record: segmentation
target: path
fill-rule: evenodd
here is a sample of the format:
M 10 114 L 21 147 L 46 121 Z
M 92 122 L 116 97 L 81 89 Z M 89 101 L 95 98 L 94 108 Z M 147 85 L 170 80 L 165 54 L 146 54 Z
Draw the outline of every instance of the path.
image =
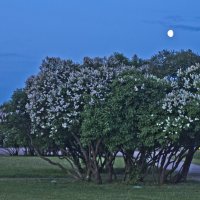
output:
M 191 164 L 189 171 L 188 178 L 189 180 L 193 180 L 200 181 L 200 165 L 195 164 Z

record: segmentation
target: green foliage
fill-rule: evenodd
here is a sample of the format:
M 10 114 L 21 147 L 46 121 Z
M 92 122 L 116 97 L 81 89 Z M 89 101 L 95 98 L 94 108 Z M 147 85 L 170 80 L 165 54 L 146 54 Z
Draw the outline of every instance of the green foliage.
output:
M 87 177 L 98 179 L 100 184 L 102 171 L 107 170 L 111 181 L 115 175 L 113 168 L 117 152 L 122 153 L 124 160 L 125 178 L 128 173 L 130 183 L 135 183 L 153 166 L 159 168 L 162 184 L 166 179 L 165 174 L 172 178 L 170 172 L 165 173 L 171 162 L 173 166 L 178 166 L 178 162 L 188 155 L 191 157 L 200 143 L 200 111 L 199 107 L 200 103 L 200 65 L 189 66 L 200 61 L 200 57 L 190 50 L 178 52 L 163 50 L 147 61 L 141 59 L 135 54 L 131 60 L 120 53 L 115 53 L 107 58 L 93 58 L 85 57 L 82 64 L 76 64 L 71 61 L 58 58 L 46 58 L 41 66 L 40 71 L 36 76 L 29 78 L 26 84 L 26 94 L 23 90 L 17 90 L 13 95 L 10 101 L 1 106 L 0 113 L 3 117 L 0 124 L 0 146 L 9 147 L 30 146 L 29 136 L 31 135 L 33 143 L 42 153 L 55 151 L 54 155 L 58 155 L 61 150 L 64 157 L 71 161 L 71 166 L 80 179 Z M 138 156 L 133 155 L 135 151 L 139 152 Z M 184 172 L 184 176 L 188 170 L 186 166 Z M 186 164 L 190 164 L 189 160 Z
M 112 85 L 110 94 L 104 104 L 101 104 L 93 106 L 86 106 L 83 114 L 82 133 L 82 137 L 84 141 L 89 140 L 87 141 L 95 140 L 101 137 L 108 148 L 114 150 L 123 148 L 127 150 L 130 149 L 138 148 L 143 145 L 154 146 L 156 137 L 159 133 L 158 126 L 157 128 L 156 123 L 163 111 L 161 107 L 161 100 L 164 96 L 168 88 L 165 82 L 150 77 L 146 77 L 142 74 L 136 71 L 132 71 L 121 75 L 116 79 Z
M 108 62 L 112 67 L 115 66 L 124 65 L 128 66 L 131 65 L 131 61 L 121 53 L 116 52 L 108 58 Z
M 136 163 L 135 165 L 131 166 L 129 178 L 127 182 L 129 184 L 131 184 L 136 185 L 136 184 L 140 183 L 141 179 L 141 175 L 140 168 Z
M 184 51 L 185 50 L 179 51 L 172 51 L 165 50 L 158 52 L 156 55 L 152 56 L 150 60 L 148 62 L 148 68 L 149 66 L 148 72 L 162 78 L 162 77 L 167 76 L 175 76 L 176 73 L 179 68 L 186 69 L 186 68 L 196 64 L 196 63 L 200 63 L 200 56 L 197 54 L 196 54 L 190 50 Z
M 30 135 L 31 123 L 30 118 L 28 114 L 26 112 L 25 106 L 27 102 L 27 98 L 26 94 L 23 89 L 17 89 L 13 94 L 11 100 L 1 106 L 1 112 L 2 110 L 5 114 L 6 112 L 6 117 L 4 118 L 2 123 L 0 123 L 0 129 L 1 135 L 3 142 L 3 146 L 6 147 L 15 147 L 26 146 L 30 146 L 30 142 L 28 136 L 29 133 Z

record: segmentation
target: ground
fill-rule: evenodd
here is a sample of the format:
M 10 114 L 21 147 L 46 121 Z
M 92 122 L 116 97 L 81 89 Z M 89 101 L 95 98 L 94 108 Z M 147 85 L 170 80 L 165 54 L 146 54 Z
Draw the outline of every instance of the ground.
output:
M 48 199 L 57 200 L 85 200 L 83 199 L 92 200 L 130 200 L 180 200 L 194 200 L 199 199 L 200 193 L 199 186 L 200 188 L 200 182 L 196 181 L 190 181 L 183 184 L 158 186 L 153 184 L 140 185 L 141 187 L 136 187 L 133 185 L 127 185 L 121 182 L 120 181 L 112 184 L 97 185 L 92 183 L 87 183 L 79 181 L 75 181 L 66 177 L 65 174 L 55 167 L 36 157 L 0 157 L 0 200 L 44 200 Z

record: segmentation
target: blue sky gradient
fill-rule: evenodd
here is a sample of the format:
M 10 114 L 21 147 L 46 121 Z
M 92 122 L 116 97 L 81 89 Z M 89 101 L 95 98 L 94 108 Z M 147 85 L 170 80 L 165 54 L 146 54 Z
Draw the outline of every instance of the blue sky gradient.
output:
M 166 1 L 156 0 L 123 0 L 57 0 L 1 0 L 0 3 L 0 72 L 0 103 L 8 100 L 15 89 L 23 87 L 25 81 L 29 76 L 38 72 L 40 64 L 43 58 L 47 56 L 57 56 L 72 59 L 80 63 L 84 56 L 107 56 L 115 52 L 120 52 L 129 57 L 135 54 L 143 58 L 148 58 L 160 50 L 165 49 L 171 50 L 190 49 L 197 53 L 200 53 L 200 16 L 199 12 L 200 0 L 170 0 Z M 171 28 L 174 29 L 175 37 L 171 38 L 167 38 L 166 31 Z

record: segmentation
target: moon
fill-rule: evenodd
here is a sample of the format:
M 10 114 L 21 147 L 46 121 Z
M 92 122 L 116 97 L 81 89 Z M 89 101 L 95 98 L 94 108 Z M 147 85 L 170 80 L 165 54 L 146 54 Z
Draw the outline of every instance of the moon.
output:
M 174 36 L 174 32 L 171 28 L 170 31 L 169 29 L 167 33 L 168 37 L 172 38 Z

